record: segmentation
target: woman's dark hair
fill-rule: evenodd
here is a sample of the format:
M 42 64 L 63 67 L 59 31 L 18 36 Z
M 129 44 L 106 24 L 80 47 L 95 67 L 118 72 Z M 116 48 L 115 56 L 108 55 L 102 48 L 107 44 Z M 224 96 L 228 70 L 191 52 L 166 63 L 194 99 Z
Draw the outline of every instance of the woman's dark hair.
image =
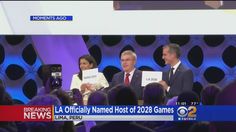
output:
M 80 71 L 78 74 L 78 76 L 80 79 L 81 81 L 82 79 L 82 72 L 80 68 L 80 60 L 83 59 L 84 59 L 90 63 L 88 64 L 93 64 L 93 67 L 91 68 L 97 68 L 97 64 L 93 56 L 89 55 L 85 55 L 81 56 L 78 60 L 78 63 Z

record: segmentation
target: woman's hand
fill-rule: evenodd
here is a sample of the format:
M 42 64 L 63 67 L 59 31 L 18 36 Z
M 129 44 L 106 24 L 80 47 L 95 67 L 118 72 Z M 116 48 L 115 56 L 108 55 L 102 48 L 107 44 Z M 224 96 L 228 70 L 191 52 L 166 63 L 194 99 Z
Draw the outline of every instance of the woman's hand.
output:
M 82 95 L 85 91 L 91 91 L 92 92 L 97 90 L 93 87 L 95 86 L 89 83 L 85 83 L 81 85 L 81 91 Z
M 93 86 L 95 85 L 89 84 L 87 86 L 87 90 L 91 91 L 92 92 L 96 91 L 95 87 Z
M 87 88 L 87 83 L 81 84 L 81 87 L 80 87 L 82 95 L 86 90 Z

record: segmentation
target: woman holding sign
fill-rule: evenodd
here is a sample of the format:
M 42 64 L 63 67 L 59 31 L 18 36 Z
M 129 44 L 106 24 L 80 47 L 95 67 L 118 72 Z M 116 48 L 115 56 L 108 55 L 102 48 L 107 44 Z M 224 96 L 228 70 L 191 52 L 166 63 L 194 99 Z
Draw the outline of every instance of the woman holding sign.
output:
M 88 95 L 92 92 L 100 89 L 109 87 L 109 85 L 106 79 L 103 74 L 104 73 L 98 72 L 97 68 L 97 64 L 94 58 L 90 55 L 84 55 L 80 57 L 78 63 L 80 71 L 78 74 L 74 74 L 72 78 L 72 80 L 70 88 L 71 90 L 76 88 L 77 90 L 78 88 L 83 95 L 84 97 L 84 100 L 87 100 Z

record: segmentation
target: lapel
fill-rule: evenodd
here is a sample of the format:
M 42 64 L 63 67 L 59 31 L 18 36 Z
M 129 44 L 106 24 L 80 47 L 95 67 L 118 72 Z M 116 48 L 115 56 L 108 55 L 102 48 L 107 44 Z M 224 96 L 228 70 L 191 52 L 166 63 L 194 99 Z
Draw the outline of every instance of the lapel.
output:
M 124 77 L 125 72 L 123 71 L 119 79 L 119 82 L 123 82 L 122 84 L 124 84 Z
M 137 74 L 136 73 L 137 71 L 136 68 L 133 74 L 133 76 L 130 82 L 130 86 L 134 86 L 136 79 L 137 81 L 136 77 L 137 79 Z
M 180 62 L 180 64 L 176 70 L 174 75 L 173 76 L 172 82 L 170 82 L 170 85 L 172 85 L 175 80 L 181 72 L 182 64 Z M 170 73 L 170 70 L 169 71 Z

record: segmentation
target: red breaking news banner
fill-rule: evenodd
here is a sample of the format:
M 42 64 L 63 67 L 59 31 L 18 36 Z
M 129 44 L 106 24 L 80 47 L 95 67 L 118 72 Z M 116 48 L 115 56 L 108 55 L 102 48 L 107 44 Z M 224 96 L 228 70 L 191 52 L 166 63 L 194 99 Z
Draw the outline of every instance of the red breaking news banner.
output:
M 53 106 L 23 106 L 17 105 L 19 106 L 0 106 L 0 121 L 52 121 L 53 119 Z

